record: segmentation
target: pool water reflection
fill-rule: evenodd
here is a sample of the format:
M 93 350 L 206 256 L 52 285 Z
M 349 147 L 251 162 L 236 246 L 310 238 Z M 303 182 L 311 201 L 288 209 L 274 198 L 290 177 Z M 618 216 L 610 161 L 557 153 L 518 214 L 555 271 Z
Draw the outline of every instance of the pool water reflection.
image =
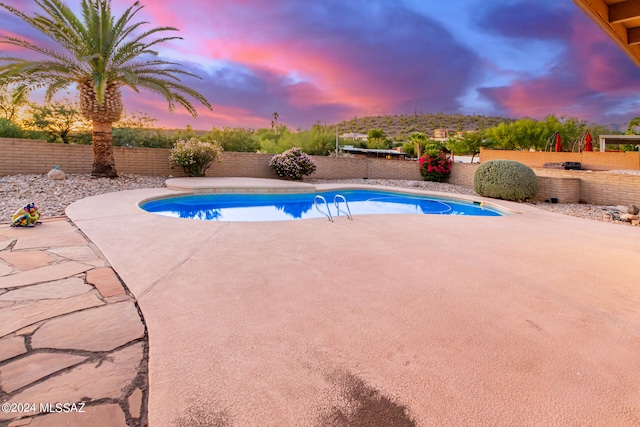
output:
M 143 204 L 140 208 L 153 213 L 174 217 L 203 220 L 224 221 L 276 221 L 324 217 L 314 206 L 314 199 L 317 193 L 326 199 L 333 216 L 345 216 L 337 212 L 333 203 L 335 195 L 340 194 L 346 198 L 353 216 L 368 214 L 426 214 L 488 216 L 501 216 L 507 214 L 492 207 L 486 207 L 477 202 L 471 202 L 465 200 L 387 191 L 371 190 L 341 190 L 314 193 L 292 194 L 204 194 L 173 197 L 151 201 Z M 320 208 L 326 209 L 323 203 Z

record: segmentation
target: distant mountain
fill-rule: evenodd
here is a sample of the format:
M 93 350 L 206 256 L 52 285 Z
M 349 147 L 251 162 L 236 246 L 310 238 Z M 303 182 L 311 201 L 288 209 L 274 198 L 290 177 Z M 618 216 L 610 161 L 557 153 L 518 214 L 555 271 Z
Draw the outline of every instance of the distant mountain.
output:
M 627 131 L 628 123 L 610 123 L 603 125 L 603 126 L 614 131 L 621 132 L 623 133 Z
M 412 133 L 418 132 L 433 136 L 434 129 L 446 129 L 454 131 L 479 131 L 496 126 L 501 123 L 509 123 L 515 120 L 503 117 L 475 115 L 471 116 L 456 114 L 424 114 L 413 114 L 378 116 L 355 117 L 337 124 L 340 133 L 351 132 L 366 133 L 372 129 L 382 129 L 389 138 L 397 142 L 407 141 Z

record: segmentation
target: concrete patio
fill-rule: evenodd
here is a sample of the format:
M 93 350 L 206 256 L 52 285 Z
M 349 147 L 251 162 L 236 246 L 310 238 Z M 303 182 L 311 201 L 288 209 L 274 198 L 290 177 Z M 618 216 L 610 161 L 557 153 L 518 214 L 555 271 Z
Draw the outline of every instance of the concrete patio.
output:
M 253 425 L 277 426 L 420 425 L 639 425 L 640 417 L 640 274 L 637 269 L 639 228 L 599 223 L 546 212 L 526 205 L 497 202 L 521 214 L 495 218 L 415 215 L 376 215 L 347 218 L 255 223 L 222 223 L 169 218 L 146 213 L 136 206 L 142 200 L 180 192 L 168 189 L 151 189 L 114 193 L 81 200 L 67 209 L 69 219 L 46 222 L 32 229 L 0 228 L 0 325 L 5 328 L 0 343 L 0 385 L 4 401 L 86 401 L 85 413 L 57 413 L 3 417 L 0 425 L 137 425 L 148 420 L 150 426 Z M 147 339 L 141 317 L 127 309 L 135 297 L 148 326 L 149 382 L 146 386 Z M 235 192 L 250 181 L 220 181 Z M 270 191 L 282 191 L 281 184 L 262 183 Z
M 149 330 L 149 420 L 151 426 L 244 425 L 282 426 L 353 425 L 553 425 L 640 425 L 640 314 L 639 229 L 572 218 L 505 201 L 498 204 L 522 213 L 498 218 L 417 215 L 340 217 L 334 224 L 322 219 L 283 222 L 225 223 L 169 218 L 146 213 L 136 206 L 140 200 L 177 193 L 165 188 L 107 194 L 82 200 L 67 208 L 68 217 L 97 245 L 137 299 Z

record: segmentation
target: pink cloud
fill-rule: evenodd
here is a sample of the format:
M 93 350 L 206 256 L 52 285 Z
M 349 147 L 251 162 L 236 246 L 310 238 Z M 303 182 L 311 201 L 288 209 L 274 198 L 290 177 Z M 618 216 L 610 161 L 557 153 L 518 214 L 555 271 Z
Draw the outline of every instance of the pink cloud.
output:
M 633 97 L 640 92 L 640 71 L 607 37 L 603 32 L 592 23 L 580 11 L 575 10 L 568 23 L 569 35 L 565 41 L 566 45 L 565 53 L 547 75 L 533 79 L 525 77 L 516 80 L 508 86 L 487 88 L 480 89 L 480 93 L 487 97 L 500 109 L 513 117 L 527 116 L 537 118 L 553 113 L 563 113 L 593 120 L 605 120 L 609 110 L 623 99 Z

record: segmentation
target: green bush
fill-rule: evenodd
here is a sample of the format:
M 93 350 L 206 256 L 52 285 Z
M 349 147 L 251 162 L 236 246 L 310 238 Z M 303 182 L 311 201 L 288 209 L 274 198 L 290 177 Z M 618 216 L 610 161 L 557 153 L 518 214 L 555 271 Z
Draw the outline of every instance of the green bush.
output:
M 27 138 L 28 136 L 25 131 L 21 129 L 18 125 L 13 122 L 9 120 L 4 118 L 0 118 L 0 137 L 9 138 Z
M 204 177 L 206 171 L 210 166 L 213 161 L 221 161 L 222 147 L 216 142 L 203 142 L 193 137 L 186 141 L 182 140 L 178 140 L 175 145 L 171 150 L 169 159 L 171 164 L 182 167 L 186 174 L 193 177 Z
M 476 170 L 474 177 L 474 189 L 481 196 L 506 200 L 516 201 L 520 201 L 533 198 L 537 194 L 539 187 L 538 180 L 533 170 L 524 164 L 515 161 L 507 160 L 491 160 L 480 164 Z

